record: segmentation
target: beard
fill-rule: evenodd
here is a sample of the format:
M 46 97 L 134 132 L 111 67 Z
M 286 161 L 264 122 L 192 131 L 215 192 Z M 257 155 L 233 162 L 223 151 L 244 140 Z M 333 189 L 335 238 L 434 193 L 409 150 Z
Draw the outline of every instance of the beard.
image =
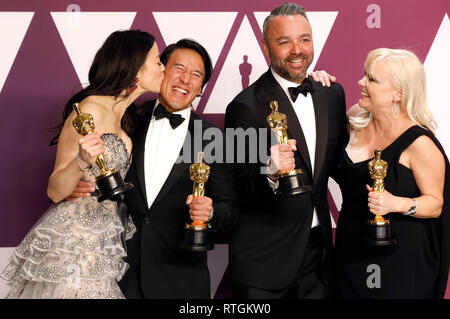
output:
M 311 64 L 314 56 L 298 55 L 291 55 L 284 59 L 280 59 L 273 56 L 269 51 L 270 62 L 271 60 L 271 65 L 275 72 L 287 80 L 297 83 L 301 83 L 307 74 L 307 70 Z M 304 59 L 306 62 L 306 66 L 302 73 L 294 73 L 290 72 L 288 66 L 287 67 L 288 60 L 293 60 L 296 59 Z

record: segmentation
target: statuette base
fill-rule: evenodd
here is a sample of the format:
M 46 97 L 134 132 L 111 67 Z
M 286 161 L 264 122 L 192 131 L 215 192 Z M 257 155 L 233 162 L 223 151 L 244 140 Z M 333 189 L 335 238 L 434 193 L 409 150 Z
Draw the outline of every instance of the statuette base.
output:
M 96 183 L 101 194 L 98 197 L 98 203 L 108 199 L 112 199 L 117 196 L 133 188 L 132 183 L 125 183 L 122 178 L 119 172 L 117 171 L 112 173 L 97 179 L 96 178 Z
M 312 191 L 312 185 L 305 185 L 303 178 L 303 173 L 301 169 L 297 169 L 286 172 L 279 173 L 279 186 L 278 190 L 277 195 L 285 197 L 293 196 L 299 194 Z
M 397 240 L 395 236 L 391 235 L 389 220 L 385 220 L 384 222 L 378 222 L 370 219 L 366 225 L 366 231 L 363 238 L 364 243 L 369 246 L 391 246 L 397 244 Z
M 215 247 L 211 240 L 210 236 L 210 232 L 206 226 L 206 225 L 202 226 L 198 225 L 194 226 L 191 224 L 186 224 L 185 231 L 185 237 L 184 242 L 180 243 L 180 248 L 184 250 L 193 251 L 201 251 L 199 252 L 211 250 Z

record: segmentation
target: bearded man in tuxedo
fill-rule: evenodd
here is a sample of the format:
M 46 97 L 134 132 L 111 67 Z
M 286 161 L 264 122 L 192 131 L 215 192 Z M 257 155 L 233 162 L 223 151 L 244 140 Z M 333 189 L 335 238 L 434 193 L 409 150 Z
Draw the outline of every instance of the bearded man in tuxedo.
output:
M 337 82 L 327 87 L 310 80 L 306 74 L 314 56 L 312 30 L 303 7 L 292 3 L 286 3 L 274 9 L 266 19 L 263 26 L 263 48 L 271 63 L 270 69 L 250 86 L 235 97 L 226 109 L 225 128 L 253 128 L 270 130 L 266 118 L 271 112 L 270 101 L 278 101 L 279 111 L 287 116 L 287 127 L 288 143 L 272 145 L 270 135 L 259 135 L 254 145 L 263 146 L 270 150 L 270 163 L 251 163 L 247 146 L 244 163 L 235 164 L 236 181 L 239 204 L 239 222 L 231 238 L 229 256 L 235 295 L 240 298 L 326 298 L 331 296 L 333 277 L 331 253 L 332 247 L 332 233 L 327 194 L 328 179 L 337 161 L 338 149 L 346 138 L 346 108 L 344 90 Z M 294 168 L 302 170 L 304 184 L 312 186 L 312 190 L 286 197 L 278 196 L 279 179 L 277 174 Z M 261 173 L 266 165 L 268 169 L 266 174 Z

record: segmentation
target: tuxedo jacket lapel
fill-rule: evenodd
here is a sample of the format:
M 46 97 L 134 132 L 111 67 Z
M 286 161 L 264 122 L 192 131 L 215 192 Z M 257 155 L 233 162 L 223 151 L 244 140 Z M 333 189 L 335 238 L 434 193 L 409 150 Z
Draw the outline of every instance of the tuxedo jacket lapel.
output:
M 270 70 L 266 72 L 265 82 L 264 85 L 268 93 L 266 98 L 269 102 L 273 100 L 277 100 L 279 105 L 279 112 L 286 114 L 287 118 L 288 126 L 287 133 L 289 139 L 296 139 L 297 143 L 297 151 L 303 160 L 306 166 L 310 172 L 312 172 L 311 163 L 309 154 L 305 138 L 300 123 L 294 110 L 291 103 L 283 90 L 279 84 L 275 79 Z M 270 107 L 268 103 L 267 107 L 267 115 L 271 114 L 270 113 Z
M 156 100 L 149 102 L 148 110 L 142 115 L 143 119 L 136 134 L 134 141 L 135 145 L 133 146 L 134 150 L 134 157 L 136 168 L 137 177 L 139 185 L 141 191 L 147 207 L 148 205 L 146 194 L 146 189 L 144 169 L 144 163 L 145 143 L 150 122 L 152 117 L 152 113 L 155 106 Z
M 319 178 L 324 162 L 326 153 L 328 138 L 328 103 L 323 90 L 320 83 L 313 82 L 314 92 L 313 90 L 312 96 L 315 113 L 316 131 L 316 151 L 315 155 L 314 176 L 314 183 Z

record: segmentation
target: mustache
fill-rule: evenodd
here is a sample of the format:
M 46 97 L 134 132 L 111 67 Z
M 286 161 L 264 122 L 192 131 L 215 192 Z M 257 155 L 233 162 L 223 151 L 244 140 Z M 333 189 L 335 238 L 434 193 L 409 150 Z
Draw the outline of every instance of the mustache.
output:
M 284 59 L 286 60 L 284 61 L 299 59 L 303 59 L 307 60 L 308 58 L 309 57 L 301 54 L 299 55 L 291 55 Z

